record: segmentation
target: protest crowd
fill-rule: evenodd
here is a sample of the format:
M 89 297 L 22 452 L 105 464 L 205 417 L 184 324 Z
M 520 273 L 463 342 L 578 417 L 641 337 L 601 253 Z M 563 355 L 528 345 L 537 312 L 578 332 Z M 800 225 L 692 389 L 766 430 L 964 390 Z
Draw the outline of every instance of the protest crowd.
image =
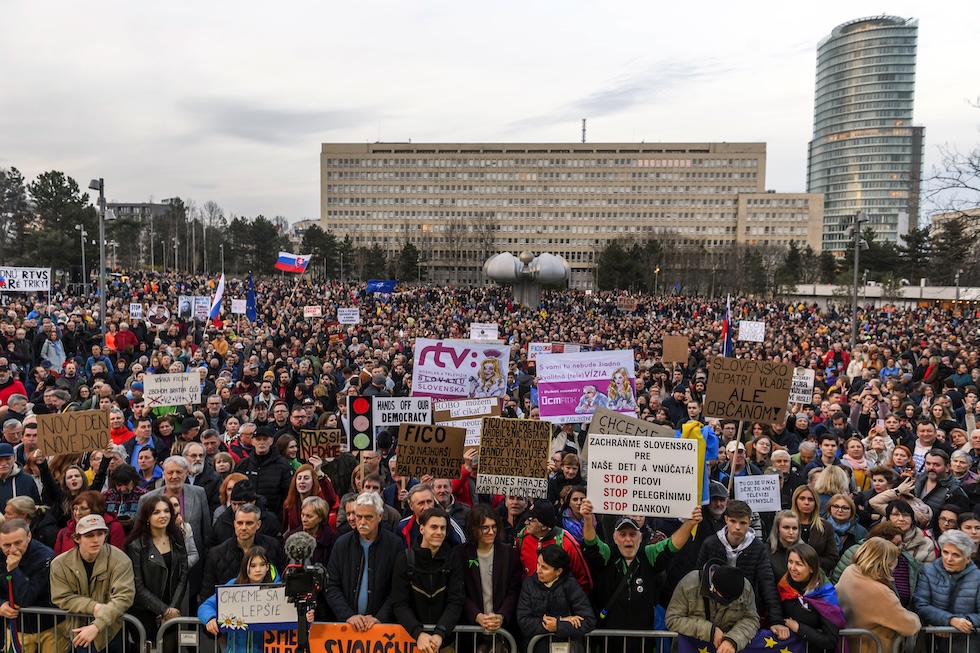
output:
M 846 650 L 845 627 L 869 630 L 889 650 L 905 636 L 909 650 L 980 651 L 980 469 L 980 335 L 975 318 L 935 307 L 862 309 L 858 343 L 851 349 L 849 310 L 754 299 L 724 300 L 675 296 L 634 296 L 627 312 L 612 293 L 548 292 L 537 309 L 516 305 L 506 288 L 410 287 L 386 295 L 365 293 L 365 286 L 268 277 L 255 283 L 254 319 L 229 311 L 231 298 L 246 298 L 246 281 L 230 280 L 218 318 L 195 321 L 177 298 L 215 295 L 215 279 L 134 271 L 114 278 L 107 293 L 107 335 L 102 337 L 97 298 L 54 285 L 48 294 L 4 293 L 0 322 L 0 553 L 9 581 L 0 585 L 0 612 L 24 653 L 73 650 L 124 651 L 123 614 L 136 616 L 153 642 L 161 625 L 176 617 L 195 617 L 233 653 L 263 650 L 262 637 L 224 628 L 215 595 L 222 586 L 278 582 L 290 562 L 284 544 L 292 534 L 307 533 L 316 543 L 309 560 L 327 571 L 309 618 L 344 624 L 360 634 L 382 624 L 400 624 L 423 653 L 449 648 L 456 625 L 479 625 L 471 647 L 480 653 L 513 653 L 491 634 L 505 628 L 523 649 L 537 635 L 550 635 L 580 652 L 590 631 L 659 629 L 677 632 L 680 650 Z M 541 388 L 529 343 L 565 343 L 582 352 L 628 352 L 633 365 L 606 384 L 585 385 L 573 420 L 548 426 L 537 491 L 482 492 L 480 479 L 491 459 L 476 444 L 466 447 L 454 472 L 404 474 L 399 467 L 399 427 L 377 430 L 370 448 L 353 445 L 350 398 L 413 397 L 416 339 L 466 340 L 471 323 L 495 323 L 507 363 L 497 386 L 481 378 L 503 421 L 541 421 Z M 598 408 L 626 413 L 700 447 L 695 500 L 689 514 L 659 517 L 605 511 L 589 497 L 602 472 L 589 469 L 589 416 Z M 727 356 L 812 369 L 812 395 L 769 420 L 722 420 L 704 416 L 712 360 Z M 153 375 L 195 373 L 198 403 L 158 406 L 145 397 Z M 89 450 L 66 450 L 70 415 L 102 410 L 108 417 L 109 443 Z M 737 484 L 767 476 L 777 488 L 764 509 L 736 496 Z M 725 338 L 739 319 L 765 322 L 765 338 L 725 349 Z M 304 431 L 339 429 L 342 437 L 314 455 L 304 456 Z M 664 361 L 664 336 L 687 337 L 687 360 Z M 18 612 L 23 608 L 57 608 L 76 615 L 62 622 Z M 622 637 L 605 640 L 605 649 L 641 651 L 643 641 Z M 336 308 L 358 307 L 357 324 L 338 324 Z M 868 638 L 852 638 L 850 651 L 875 651 Z M 322 317 L 304 317 L 303 306 L 322 306 Z M 176 637 L 163 640 L 168 653 L 180 648 Z M 921 632 L 928 626 L 951 627 L 939 635 Z

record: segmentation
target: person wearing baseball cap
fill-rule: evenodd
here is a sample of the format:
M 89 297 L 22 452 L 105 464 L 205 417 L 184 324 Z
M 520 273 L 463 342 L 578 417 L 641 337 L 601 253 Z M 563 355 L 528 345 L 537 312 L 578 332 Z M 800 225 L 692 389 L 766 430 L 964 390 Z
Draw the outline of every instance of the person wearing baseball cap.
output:
M 761 475 L 762 471 L 759 467 L 746 461 L 746 448 L 744 444 L 737 440 L 733 440 L 726 445 L 726 451 L 728 455 L 728 461 L 717 466 L 714 471 L 715 479 L 725 485 L 728 485 L 730 476 L 741 477 L 739 476 Z
M 643 545 L 640 524 L 633 516 L 621 516 L 616 522 L 612 536 L 613 546 L 606 544 L 597 535 L 593 519 L 593 506 L 587 498 L 582 503 L 580 509 L 583 516 L 584 555 L 594 575 L 595 590 L 592 596 L 594 604 L 597 608 L 600 628 L 617 629 L 631 629 L 652 614 L 658 604 L 658 587 L 657 576 L 671 555 L 666 555 L 657 563 L 662 553 L 675 554 L 687 543 L 695 526 L 702 521 L 702 509 L 700 505 L 694 508 L 691 515 L 670 537 L 653 544 Z
M 713 559 L 706 562 L 700 570 L 695 570 L 686 575 L 675 590 L 666 612 L 665 621 L 667 629 L 675 631 L 696 649 L 714 643 L 717 653 L 734 653 L 745 648 L 755 637 L 760 627 L 760 620 L 751 585 L 738 568 L 728 565 L 721 559 Z
M 551 544 L 559 544 L 571 557 L 570 571 L 584 591 L 589 594 L 593 586 L 593 580 L 579 544 L 569 532 L 557 525 L 556 513 L 552 503 L 544 499 L 536 499 L 526 514 L 525 526 L 517 535 L 515 545 L 521 561 L 525 579 L 536 572 L 538 552 L 543 548 Z
M 125 552 L 107 543 L 108 528 L 102 516 L 97 514 L 89 514 L 79 519 L 75 527 L 74 539 L 78 545 L 53 559 L 50 571 L 50 586 L 52 603 L 68 613 L 91 614 L 92 618 L 69 617 L 67 621 L 72 635 L 72 644 L 76 651 L 81 650 L 106 651 L 110 653 L 122 652 L 124 643 L 122 634 L 123 616 L 133 605 L 135 597 L 135 582 L 132 562 Z

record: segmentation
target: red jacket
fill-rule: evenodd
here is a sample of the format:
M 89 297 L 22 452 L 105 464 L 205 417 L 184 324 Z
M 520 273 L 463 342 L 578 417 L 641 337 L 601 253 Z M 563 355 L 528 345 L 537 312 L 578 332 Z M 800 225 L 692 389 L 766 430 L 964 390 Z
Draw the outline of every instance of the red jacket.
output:
M 125 542 L 126 538 L 125 531 L 114 515 L 110 513 L 105 513 L 103 517 L 109 530 L 107 542 L 124 552 L 126 551 Z M 66 526 L 60 530 L 57 536 L 54 549 L 56 555 L 69 551 L 77 545 L 73 538 L 76 523 L 74 519 L 71 519 Z
M 592 591 L 593 582 L 589 568 L 585 560 L 579 544 L 571 534 L 559 527 L 554 528 L 544 540 L 540 540 L 528 532 L 526 527 L 518 533 L 515 545 L 518 551 L 523 569 L 523 577 L 528 577 L 535 573 L 539 549 L 554 544 L 559 544 L 569 555 L 571 559 L 571 573 L 587 595 Z
M 128 348 L 132 348 L 129 354 L 138 351 L 139 347 L 139 342 L 135 334 L 131 330 L 127 329 L 125 330 L 120 330 L 115 337 L 115 348 L 117 352 L 125 352 Z

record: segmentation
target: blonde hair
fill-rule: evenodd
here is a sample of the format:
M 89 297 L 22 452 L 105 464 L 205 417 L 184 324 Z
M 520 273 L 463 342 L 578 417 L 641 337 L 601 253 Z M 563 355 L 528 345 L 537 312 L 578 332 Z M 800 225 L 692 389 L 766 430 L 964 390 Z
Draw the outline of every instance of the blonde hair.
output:
M 825 467 L 817 476 L 812 485 L 813 491 L 819 495 L 848 494 L 850 485 L 848 475 L 846 471 L 837 465 L 830 465 Z
M 892 581 L 892 568 L 898 558 L 899 550 L 893 543 L 880 537 L 868 538 L 851 557 L 851 563 L 864 575 L 879 582 L 890 585 Z
M 808 485 L 800 485 L 793 493 L 790 506 L 790 510 L 795 514 L 800 523 L 801 527 L 804 523 L 797 507 L 797 501 L 799 496 L 805 492 L 809 492 L 815 501 L 814 510 L 812 515 L 811 528 L 822 534 L 824 530 L 823 520 L 820 516 L 819 509 L 819 495 Z

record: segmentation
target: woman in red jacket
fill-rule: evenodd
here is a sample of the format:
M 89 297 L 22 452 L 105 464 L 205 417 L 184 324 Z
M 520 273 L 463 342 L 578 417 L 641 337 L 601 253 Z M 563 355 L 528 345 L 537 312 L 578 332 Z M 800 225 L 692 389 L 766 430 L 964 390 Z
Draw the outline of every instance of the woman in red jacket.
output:
M 54 550 L 56 555 L 67 552 L 77 545 L 74 539 L 75 526 L 79 519 L 90 514 L 96 514 L 102 516 L 109 530 L 107 539 L 108 543 L 125 552 L 126 535 L 122 526 L 111 513 L 107 513 L 104 497 L 101 493 L 93 490 L 88 490 L 79 494 L 72 503 L 71 518 L 66 526 L 59 531 L 55 544 Z

